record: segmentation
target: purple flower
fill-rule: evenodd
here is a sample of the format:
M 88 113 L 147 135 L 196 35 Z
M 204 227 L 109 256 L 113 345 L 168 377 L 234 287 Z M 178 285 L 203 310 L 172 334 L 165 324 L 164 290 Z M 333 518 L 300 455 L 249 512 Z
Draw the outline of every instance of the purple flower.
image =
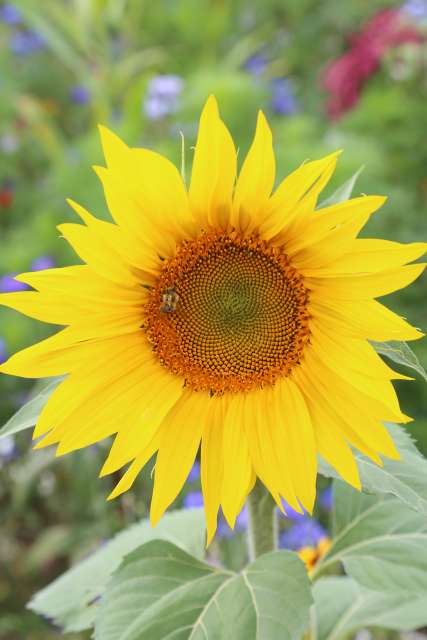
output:
M 186 495 L 184 499 L 183 504 L 185 508 L 199 508 L 203 506 L 203 497 L 201 492 L 199 491 L 193 491 L 195 492 L 190 492 Z
M 304 547 L 309 546 L 316 547 L 321 539 L 327 537 L 327 531 L 313 518 L 307 518 L 303 521 L 298 522 L 291 527 L 285 530 L 280 534 L 279 543 L 279 547 L 294 550 L 298 550 Z
M 427 18 L 427 0 L 407 0 L 401 7 L 401 12 L 412 18 L 416 20 L 423 20 Z
M 0 292 L 8 293 L 13 292 L 25 290 L 29 288 L 27 284 L 15 280 L 15 276 L 19 274 L 16 273 L 10 273 L 0 277 Z
M 45 255 L 37 258 L 32 261 L 30 267 L 31 271 L 37 271 L 49 269 L 55 267 L 55 261 L 51 256 Z
M 330 485 L 320 494 L 319 503 L 320 501 L 320 506 L 326 511 L 330 512 L 332 510 L 333 504 L 333 494 L 332 485 Z
M 270 105 L 273 112 L 279 115 L 288 115 L 296 112 L 298 109 L 292 85 L 289 79 L 285 78 L 276 78 L 272 80 L 271 88 L 272 86 L 272 97 Z
M 246 505 L 239 514 L 236 519 L 235 527 L 234 528 L 234 532 L 241 532 L 246 530 L 248 525 L 248 513 Z M 231 530 L 227 523 L 221 514 L 218 524 L 218 535 L 225 537 L 231 537 L 233 534 L 233 530 Z
M 11 35 L 9 43 L 10 50 L 16 55 L 21 56 L 26 56 L 45 47 L 45 40 L 36 32 L 29 30 L 24 31 L 17 31 Z
M 261 76 L 265 72 L 267 65 L 267 59 L 261 53 L 257 53 L 250 56 L 246 61 L 244 65 L 244 69 L 251 74 L 255 76 Z
M 4 339 L 0 337 L 0 365 L 8 359 L 8 355 L 7 350 L 6 343 Z
M 21 13 L 18 8 L 14 5 L 10 3 L 4 3 L 0 8 L 0 20 L 6 24 L 11 25 L 17 25 L 21 23 L 22 17 Z
M 70 97 L 72 101 L 76 104 L 81 105 L 85 105 L 89 103 L 91 98 L 90 92 L 85 86 L 81 85 L 76 85 L 71 88 L 70 93 Z
M 0 440 L 0 462 L 9 462 L 17 456 L 17 448 L 15 444 L 14 438 L 11 436 L 6 436 Z
M 199 480 L 200 476 L 200 463 L 196 460 L 194 463 L 192 468 L 189 474 L 188 479 L 189 482 L 196 482 Z
M 158 120 L 163 118 L 172 113 L 177 111 L 179 104 L 179 98 L 184 86 L 183 79 L 176 75 L 160 75 L 151 79 L 148 85 L 147 96 L 144 102 L 144 109 L 147 116 L 153 120 Z

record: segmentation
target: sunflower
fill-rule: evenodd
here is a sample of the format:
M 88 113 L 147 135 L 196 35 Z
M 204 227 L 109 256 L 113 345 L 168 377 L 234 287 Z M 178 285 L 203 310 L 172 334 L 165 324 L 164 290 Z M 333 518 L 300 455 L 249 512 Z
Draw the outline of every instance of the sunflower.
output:
M 228 130 L 220 118 L 215 98 L 209 98 L 202 112 L 188 193 L 179 171 L 167 159 L 148 149 L 130 148 L 105 127 L 99 127 L 107 167 L 96 167 L 114 223 L 99 220 L 73 201 L 68 201 L 84 224 L 63 224 L 57 227 L 85 264 L 19 275 L 18 279 L 34 290 L 1 295 L 2 304 L 45 322 L 65 326 L 57 334 L 12 356 L 0 369 L 10 375 L 34 378 L 67 375 L 48 400 L 35 427 L 36 448 L 57 444 L 57 454 L 66 454 L 112 435 L 116 436 L 101 472 L 102 477 L 129 465 L 109 498 L 114 498 L 129 489 L 143 466 L 156 454 L 151 519 L 154 526 L 181 489 L 201 448 L 201 477 L 209 541 L 214 534 L 220 506 L 231 528 L 258 476 L 281 507 L 283 499 L 295 509 L 311 512 L 315 500 L 318 451 L 353 487 L 361 487 L 352 446 L 380 465 L 382 455 L 395 459 L 399 456 L 383 421 L 406 423 L 411 419 L 402 414 L 391 380 L 403 378 L 384 363 L 367 340 L 415 340 L 423 335 L 375 299 L 410 284 L 425 269 L 423 264 L 409 264 L 425 252 L 426 243 L 402 244 L 373 239 L 357 239 L 358 233 L 386 198 L 365 195 L 316 210 L 317 199 L 333 173 L 339 152 L 303 164 L 272 191 L 276 176 L 271 132 L 263 114 L 259 113 L 254 139 L 236 180 L 236 150 Z

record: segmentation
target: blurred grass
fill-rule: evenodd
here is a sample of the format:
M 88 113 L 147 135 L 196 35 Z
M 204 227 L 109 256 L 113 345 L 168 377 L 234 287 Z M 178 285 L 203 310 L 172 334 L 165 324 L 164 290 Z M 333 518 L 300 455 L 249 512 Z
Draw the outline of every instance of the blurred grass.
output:
M 200 109 L 208 94 L 216 93 L 223 116 L 234 135 L 241 159 L 249 146 L 258 108 L 265 109 L 273 129 L 279 178 L 308 158 L 316 158 L 340 146 L 345 150 L 325 197 L 364 164 L 355 192 L 388 194 L 388 204 L 371 220 L 365 234 L 407 242 L 425 237 L 427 201 L 427 109 L 427 49 L 421 44 L 416 51 L 407 46 L 388 53 L 364 90 L 356 107 L 336 123 L 325 117 L 326 97 L 318 80 L 326 64 L 346 51 L 350 35 L 381 8 L 400 5 L 382 0 L 317 3 L 313 0 L 269 0 L 249 4 L 241 0 L 229 4 L 223 0 L 160 0 L 155 3 L 141 0 L 47 0 L 18 0 L 23 23 L 16 25 L 0 24 L 0 189 L 12 188 L 13 205 L 0 208 L 0 274 L 28 270 L 32 260 L 42 255 L 52 255 L 58 265 L 72 264 L 76 259 L 56 230 L 56 224 L 75 218 L 64 201 L 69 195 L 102 217 L 108 216 L 100 187 L 90 165 L 102 162 L 96 123 L 107 123 L 131 145 L 143 144 L 160 151 L 180 166 L 181 130 L 184 134 L 188 177 Z M 134 491 L 114 503 L 105 503 L 111 479 L 95 479 L 107 446 L 103 445 L 58 461 L 49 454 L 31 452 L 27 433 L 17 438 L 19 456 L 10 463 L 0 462 L 0 505 L 3 523 L 0 541 L 0 601 L 6 614 L 0 615 L 0 638 L 7 640 L 49 640 L 60 635 L 23 607 L 32 593 L 126 523 L 147 512 L 149 476 L 139 480 Z M 178 74 L 185 82 L 176 113 L 152 121 L 142 107 L 151 80 L 160 74 Z M 1 334 L 10 353 L 47 335 L 50 328 L 6 310 L 0 310 Z M 409 427 L 427 453 L 427 402 L 425 386 L 421 381 L 398 384 L 404 411 L 416 417 L 415 425 Z M 427 330 L 426 277 L 407 290 L 389 297 L 387 303 L 422 329 Z M 298 111 L 282 116 L 271 111 L 272 79 L 284 76 L 292 79 Z M 5 421 L 26 395 L 31 382 L 0 377 L 0 419 Z M 16 55 L 9 47 L 14 33 L 36 30 L 46 41 L 43 47 L 26 55 Z M 251 75 L 244 67 L 249 57 L 260 52 L 267 60 L 262 75 Z M 85 87 L 90 97 L 86 104 L 73 103 L 71 92 L 76 85 Z M 427 341 L 413 345 L 422 363 L 427 363 Z M 224 552 L 237 559 L 242 545 L 237 537 Z

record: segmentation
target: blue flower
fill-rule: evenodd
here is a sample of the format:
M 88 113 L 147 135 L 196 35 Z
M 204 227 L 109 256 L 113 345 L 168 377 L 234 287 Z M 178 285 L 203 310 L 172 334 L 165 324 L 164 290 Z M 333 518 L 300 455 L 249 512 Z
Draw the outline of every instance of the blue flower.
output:
M 292 85 L 289 79 L 285 78 L 274 78 L 271 83 L 272 93 L 272 97 L 270 105 L 273 112 L 279 115 L 289 115 L 296 112 L 298 108 Z
M 189 482 L 196 482 L 199 480 L 200 476 L 200 463 L 196 460 L 194 463 L 192 468 L 189 474 L 188 479 Z
M 407 0 L 401 7 L 401 12 L 416 20 L 422 20 L 427 19 L 427 0 Z
M 38 50 L 43 49 L 45 45 L 45 40 L 37 33 L 30 30 L 26 30 L 24 31 L 17 31 L 11 35 L 9 43 L 10 50 L 16 55 L 21 56 L 26 56 L 31 54 Z
M 263 54 L 257 53 L 250 56 L 246 61 L 244 65 L 244 69 L 254 76 L 261 76 L 265 72 L 267 65 L 267 60 Z
M 160 75 L 151 79 L 148 85 L 147 96 L 144 102 L 144 109 L 146 114 L 150 119 L 155 120 L 163 119 L 168 115 L 177 111 L 179 104 L 179 98 L 184 86 L 183 79 L 176 75 Z
M 19 274 L 15 273 L 10 273 L 4 275 L 0 277 L 0 292 L 8 293 L 26 290 L 29 288 L 27 284 L 15 280 L 15 276 Z
M 279 547 L 293 550 L 297 550 L 309 546 L 316 547 L 320 540 L 328 536 L 326 531 L 319 522 L 313 518 L 307 518 L 303 521 L 297 522 L 291 527 L 285 530 L 280 534 L 279 543 Z
M 55 261 L 51 256 L 45 255 L 37 258 L 32 261 L 30 267 L 32 271 L 36 271 L 48 269 L 55 267 Z
M 0 365 L 8 359 L 8 355 L 7 350 L 6 343 L 4 339 L 0 337 Z
M 11 25 L 17 25 L 21 23 L 22 17 L 21 13 L 18 8 L 14 5 L 10 3 L 4 3 L 0 8 L 0 20 L 6 24 Z
M 201 492 L 199 491 L 195 491 L 193 492 L 189 492 L 184 498 L 183 504 L 185 508 L 199 508 L 203 506 L 203 497 Z
M 0 466 L 2 462 L 9 462 L 17 456 L 17 448 L 15 444 L 14 438 L 11 436 L 6 436 L 0 440 Z
M 320 506 L 325 510 L 329 512 L 332 510 L 333 504 L 333 494 L 332 485 L 330 485 L 320 494 L 319 503 L 320 501 Z
M 71 88 L 70 93 L 70 97 L 72 101 L 76 104 L 81 105 L 85 105 L 89 103 L 91 98 L 91 95 L 89 91 L 85 86 L 81 85 L 76 85 Z

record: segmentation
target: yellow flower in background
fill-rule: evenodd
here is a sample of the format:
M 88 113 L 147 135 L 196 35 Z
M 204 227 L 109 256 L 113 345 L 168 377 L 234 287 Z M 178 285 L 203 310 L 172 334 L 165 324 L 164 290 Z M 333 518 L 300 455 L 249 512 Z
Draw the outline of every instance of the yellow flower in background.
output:
M 297 552 L 299 556 L 306 566 L 307 571 L 310 573 L 314 568 L 320 559 L 326 554 L 329 549 L 331 545 L 331 540 L 327 537 L 323 537 L 318 543 L 316 547 L 311 546 L 307 546 L 302 548 Z
M 387 367 L 367 340 L 415 340 L 423 335 L 374 299 L 412 283 L 425 268 L 421 263 L 404 266 L 426 252 L 426 243 L 403 244 L 355 237 L 385 199 L 378 196 L 363 196 L 315 211 L 318 196 L 333 174 L 339 152 L 305 164 L 285 178 L 273 193 L 275 165 L 271 133 L 263 114 L 259 114 L 254 140 L 236 181 L 236 148 L 211 96 L 202 113 L 188 194 L 178 170 L 166 159 L 150 150 L 130 148 L 108 129 L 100 127 L 106 167 L 96 167 L 114 223 L 98 220 L 78 204 L 69 202 L 84 223 L 59 225 L 59 230 L 86 264 L 20 275 L 18 279 L 36 290 L 1 295 L 2 304 L 42 321 L 66 326 L 59 333 L 14 355 L 0 369 L 7 374 L 35 378 L 69 374 L 46 403 L 34 431 L 38 448 L 57 443 L 57 454 L 65 454 L 115 434 L 115 438 L 100 475 L 109 474 L 129 465 L 110 498 L 128 490 L 144 465 L 156 453 L 151 519 L 155 525 L 180 491 L 201 447 L 201 474 L 209 541 L 214 534 L 220 505 L 231 528 L 258 476 L 281 507 L 281 496 L 295 509 L 311 512 L 315 498 L 318 451 L 351 486 L 360 487 L 357 467 L 350 445 L 381 465 L 380 455 L 398 459 L 398 453 L 382 421 L 407 422 L 411 419 L 401 413 L 391 379 L 405 378 Z

